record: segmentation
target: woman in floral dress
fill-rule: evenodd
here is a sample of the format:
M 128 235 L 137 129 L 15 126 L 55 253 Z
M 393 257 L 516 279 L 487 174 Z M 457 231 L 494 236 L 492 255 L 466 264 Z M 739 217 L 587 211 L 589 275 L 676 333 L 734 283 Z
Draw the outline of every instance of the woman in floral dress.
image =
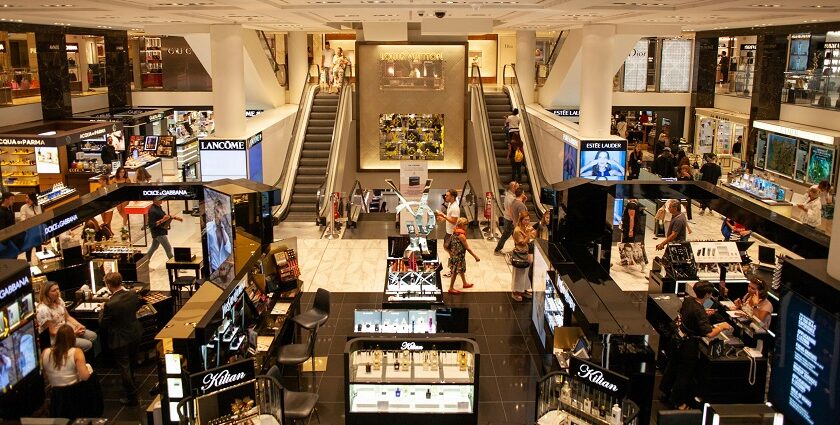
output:
M 462 280 L 463 288 L 467 289 L 475 286 L 466 282 L 465 274 L 466 270 L 466 252 L 469 252 L 478 263 L 480 260 L 470 248 L 466 236 L 466 229 L 469 221 L 462 217 L 457 220 L 450 244 L 450 255 L 448 265 L 450 270 L 451 276 L 450 286 L 448 292 L 451 294 L 459 294 L 462 292 L 454 288 L 456 278 L 459 274 Z

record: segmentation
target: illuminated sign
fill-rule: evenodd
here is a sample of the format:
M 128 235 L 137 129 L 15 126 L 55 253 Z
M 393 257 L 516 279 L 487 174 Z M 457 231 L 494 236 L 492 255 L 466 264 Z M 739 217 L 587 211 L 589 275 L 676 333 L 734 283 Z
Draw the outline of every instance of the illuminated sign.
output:
M 380 61 L 403 61 L 407 60 L 414 61 L 443 61 L 443 54 L 438 52 L 402 52 L 398 53 L 384 53 L 380 54 Z
M 45 226 L 43 233 L 45 237 L 49 237 L 51 234 L 60 232 L 66 227 L 68 227 L 78 221 L 78 214 L 72 214 L 74 215 L 65 218 L 55 223 Z
M 102 128 L 98 129 L 85 132 L 80 134 L 80 139 L 85 139 L 100 135 L 104 135 L 108 130 L 107 128 Z
M 740 50 L 753 51 L 757 50 L 757 44 L 743 44 L 740 46 Z
M 629 382 L 628 378 L 592 363 L 574 356 L 569 358 L 569 373 L 575 379 L 590 387 L 619 399 L 622 399 L 626 393 Z
M 15 293 L 19 290 L 29 285 L 30 281 L 28 276 L 24 276 L 5 287 L 0 289 L 0 301 L 11 295 Z
M 203 394 L 214 392 L 254 379 L 255 373 L 255 369 L 253 359 L 248 359 L 229 364 L 221 367 L 194 374 L 189 377 L 194 391 Z
M 578 109 L 549 109 L 549 111 L 553 113 L 555 116 L 566 117 L 579 117 L 580 115 L 580 110 Z
M 26 138 L 22 139 L 6 138 L 0 138 L 0 145 L 17 146 L 45 146 L 45 141 L 40 139 L 32 139 Z
M 262 142 L 262 133 L 260 132 L 253 136 L 249 138 L 248 138 L 247 142 L 249 142 L 247 144 L 249 148 L 253 146 Z
M 200 150 L 246 150 L 246 140 L 210 140 L 204 139 L 200 141 Z M 260 135 L 261 138 L 261 132 Z
M 404 341 L 401 345 L 401 350 L 419 351 L 423 351 L 424 347 L 420 345 L 418 345 L 414 342 L 410 342 Z
M 237 300 L 241 297 L 245 289 L 245 285 L 243 283 L 239 283 L 234 289 L 228 298 L 227 298 L 222 306 L 222 317 L 226 316 L 228 312 L 232 309 Z
M 164 189 L 162 190 L 143 190 L 142 194 L 145 196 L 157 197 L 158 196 L 190 196 L 194 194 L 186 190 L 180 189 L 174 189 L 168 190 Z

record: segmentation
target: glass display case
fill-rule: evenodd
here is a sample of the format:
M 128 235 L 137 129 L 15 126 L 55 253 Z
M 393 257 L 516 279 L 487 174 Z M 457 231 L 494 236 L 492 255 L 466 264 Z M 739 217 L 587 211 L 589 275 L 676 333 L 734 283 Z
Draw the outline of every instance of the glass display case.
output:
M 587 385 L 588 381 L 572 376 L 565 371 L 551 373 L 541 378 L 537 384 L 536 423 L 540 425 L 571 424 L 627 425 L 638 423 L 639 408 L 634 402 L 628 399 L 623 399 L 606 391 L 601 391 L 596 387 Z
M 428 240 L 428 254 L 414 253 L 405 258 L 406 250 L 410 243 L 408 236 L 400 237 L 389 237 L 386 279 L 384 290 L 383 308 L 429 309 L 433 305 L 443 304 L 442 287 L 437 254 L 437 244 L 435 240 Z
M 477 424 L 478 405 L 479 350 L 475 342 L 466 338 L 443 337 L 405 339 L 389 337 L 375 338 L 358 338 L 348 341 L 345 350 L 345 416 L 348 425 L 404 424 Z
M 742 44 L 740 50 L 739 56 L 737 59 L 737 67 L 734 74 L 734 87 L 733 94 L 741 96 L 751 96 L 753 86 L 754 72 L 754 60 L 756 44 Z
M 436 310 L 370 310 L 356 309 L 354 313 L 354 324 L 353 328 L 356 333 L 397 333 L 406 334 L 415 333 L 420 334 L 437 332 Z

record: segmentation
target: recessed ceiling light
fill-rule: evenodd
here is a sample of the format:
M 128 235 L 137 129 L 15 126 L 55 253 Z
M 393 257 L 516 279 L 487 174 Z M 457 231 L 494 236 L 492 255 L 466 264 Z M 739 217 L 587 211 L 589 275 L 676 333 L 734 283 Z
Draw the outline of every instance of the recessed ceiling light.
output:
M 74 7 L 74 5 L 70 4 L 43 4 L 40 6 L 44 7 L 55 8 L 65 8 Z
M 751 7 L 770 8 L 777 8 L 782 6 L 779 4 L 752 4 Z

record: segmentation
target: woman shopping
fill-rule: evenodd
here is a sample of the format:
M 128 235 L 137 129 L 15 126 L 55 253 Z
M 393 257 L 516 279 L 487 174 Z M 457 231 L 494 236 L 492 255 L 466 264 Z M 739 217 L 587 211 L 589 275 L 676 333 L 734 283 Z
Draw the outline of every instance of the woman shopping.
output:
M 802 211 L 801 216 L 801 221 L 805 224 L 814 227 L 819 227 L 821 223 L 822 204 L 820 200 L 820 194 L 819 189 L 812 187 L 807 192 L 808 199 L 805 203 L 796 204 L 797 208 Z
M 51 341 L 56 341 L 58 329 L 66 325 L 70 326 L 74 333 L 78 338 L 74 340 L 75 346 L 85 351 L 90 351 L 93 347 L 93 343 L 97 338 L 97 334 L 89 330 L 70 315 L 66 309 L 64 301 L 61 297 L 61 293 L 58 283 L 50 281 L 43 288 L 40 293 L 39 303 L 36 309 L 36 320 L 40 332 L 48 331 Z
M 76 338 L 72 327 L 66 324 L 59 327 L 54 344 L 43 351 L 41 359 L 45 376 L 52 389 L 52 396 L 50 402 L 50 412 L 53 417 L 69 418 L 71 421 L 79 417 L 96 417 L 102 414 L 102 399 L 96 400 L 97 394 L 83 383 L 91 377 L 92 369 L 86 362 L 84 353 L 74 346 Z
M 460 275 L 464 289 L 472 288 L 475 285 L 466 282 L 465 274 L 466 270 L 466 253 L 469 252 L 478 263 L 480 261 L 479 257 L 475 254 L 469 246 L 466 236 L 466 230 L 468 222 L 467 218 L 461 217 L 456 222 L 456 226 L 452 234 L 449 250 L 450 256 L 448 264 L 450 269 L 451 277 L 450 285 L 448 291 L 451 294 L 459 294 L 462 292 L 454 288 L 455 281 L 458 275 Z
M 344 54 L 343 49 L 339 47 L 333 59 L 332 71 L 333 77 L 333 83 L 330 92 L 333 93 L 338 93 L 343 85 L 345 69 L 350 63 L 349 59 Z
M 531 298 L 531 282 L 529 278 L 529 270 L 533 257 L 529 252 L 530 243 L 537 237 L 537 230 L 531 225 L 529 213 L 526 211 L 519 214 L 513 234 L 514 244 L 514 248 L 511 254 L 511 263 L 513 266 L 512 289 L 512 299 L 516 301 L 521 301 L 525 298 Z
M 762 280 L 754 277 L 749 281 L 747 294 L 742 299 L 736 299 L 734 303 L 736 307 L 744 316 L 753 317 L 759 321 L 764 329 L 769 329 L 771 318 L 773 311 L 773 306 L 768 297 L 767 283 Z

